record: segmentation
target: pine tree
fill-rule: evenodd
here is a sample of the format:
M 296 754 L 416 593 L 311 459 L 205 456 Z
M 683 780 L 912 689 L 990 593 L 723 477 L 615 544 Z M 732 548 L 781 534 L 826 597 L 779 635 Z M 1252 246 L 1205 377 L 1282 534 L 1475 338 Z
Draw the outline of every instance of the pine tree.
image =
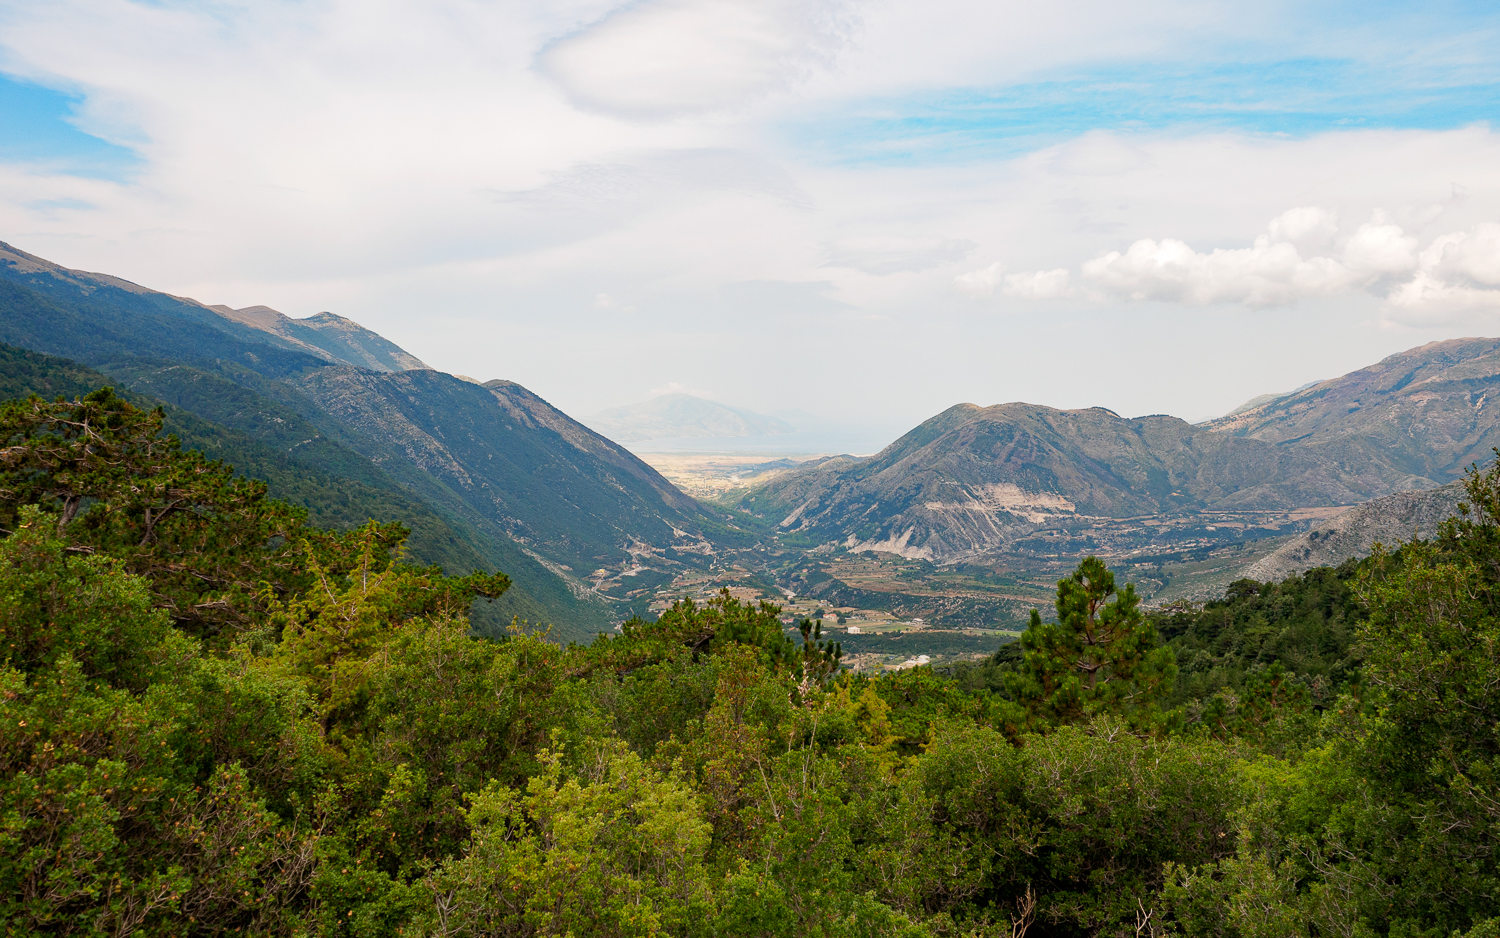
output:
M 800 648 L 794 649 L 791 640 L 787 639 L 778 660 L 784 660 L 791 666 L 794 678 L 798 680 L 797 692 L 800 699 L 805 697 L 812 688 L 821 686 L 841 671 L 842 648 L 840 642 L 822 640 L 822 622 L 804 619 L 799 624 L 799 631 L 803 640 Z
M 1161 724 L 1160 703 L 1172 689 L 1177 667 L 1171 650 L 1159 644 L 1155 628 L 1139 611 L 1139 598 L 1132 583 L 1117 591 L 1113 573 L 1095 556 L 1083 560 L 1072 576 L 1059 581 L 1056 602 L 1058 622 L 1048 623 L 1033 609 L 1029 626 L 1020 639 L 1024 654 L 1018 671 L 1007 676 L 1007 690 L 1023 712 L 1016 714 L 1015 723 L 1033 729 L 1083 721 L 1104 713 L 1123 716 L 1139 729 Z

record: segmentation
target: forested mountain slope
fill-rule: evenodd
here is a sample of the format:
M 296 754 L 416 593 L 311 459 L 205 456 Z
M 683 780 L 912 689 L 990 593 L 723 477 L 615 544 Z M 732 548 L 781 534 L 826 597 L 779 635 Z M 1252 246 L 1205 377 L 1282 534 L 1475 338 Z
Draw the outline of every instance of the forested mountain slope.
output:
M 641 461 L 508 381 L 480 387 L 431 370 L 398 347 L 347 320 L 329 315 L 294 321 L 265 308 L 230 310 L 162 294 L 106 275 L 72 271 L 7 246 L 0 246 L 0 341 L 82 362 L 110 375 L 113 381 L 263 442 L 326 474 L 388 489 L 398 489 L 468 535 L 483 557 L 512 576 L 521 592 L 542 598 L 550 620 L 590 631 L 608 627 L 628 610 L 624 598 L 603 595 L 588 577 L 708 562 L 712 550 L 701 534 L 716 520 Z
M 347 367 L 315 369 L 294 380 L 269 381 L 254 375 L 238 375 L 253 391 L 214 374 L 175 363 L 139 359 L 109 368 L 130 387 L 178 405 L 191 404 L 204 414 L 356 479 L 373 472 L 523 554 L 545 564 L 581 598 L 588 599 L 587 578 L 596 568 L 634 563 L 632 554 L 659 551 L 658 563 L 704 562 L 703 509 L 626 451 L 581 426 L 518 384 L 496 381 L 483 388 L 431 369 L 382 375 Z
M 512 589 L 495 601 L 478 602 L 472 616 L 477 631 L 501 635 L 515 616 L 533 623 L 554 622 L 559 639 L 584 639 L 605 610 L 583 606 L 554 575 L 504 539 L 486 538 L 471 525 L 444 515 L 354 452 L 318 437 L 300 449 L 283 445 L 290 437 L 316 437 L 318 432 L 294 413 L 213 376 L 174 364 L 166 367 L 180 376 L 193 375 L 204 390 L 202 399 L 219 401 L 226 410 L 236 410 L 248 432 L 228 428 L 177 406 L 150 381 L 135 382 L 145 393 L 118 392 L 140 408 L 165 407 L 165 431 L 177 436 L 187 448 L 199 450 L 211 459 L 227 462 L 243 475 L 267 482 L 271 496 L 307 509 L 311 523 L 335 530 L 349 530 L 374 519 L 398 519 L 413 532 L 407 544 L 408 558 L 416 564 L 438 564 L 451 574 L 503 570 L 514 582 Z M 0 344 L 0 400 L 21 398 L 33 393 L 50 400 L 59 396 L 75 399 L 104 386 L 120 383 L 117 378 L 63 359 Z
M 709 549 L 701 535 L 707 518 L 702 508 L 630 453 L 576 422 L 517 384 L 497 381 L 481 387 L 433 370 L 380 375 L 347 367 L 312 370 L 291 382 L 315 404 L 359 435 L 361 452 L 383 467 L 410 466 L 440 483 L 450 495 L 579 583 L 599 568 L 618 568 L 635 554 L 657 553 L 661 559 L 700 561 Z
M 19 283 L 3 276 L 16 270 L 0 255 L 0 342 L 97 366 L 138 357 L 170 359 L 214 368 L 237 367 L 270 377 L 279 377 L 310 367 L 320 367 L 326 362 L 299 349 L 264 343 L 248 329 L 246 337 L 218 328 L 215 315 L 180 303 L 178 308 L 161 309 L 124 290 L 111 287 L 87 291 L 53 283 Z
M 158 542 L 133 538 L 154 500 L 137 498 L 198 461 L 130 446 L 143 415 L 102 394 L 84 403 L 8 407 L 0 566 L 0 739 L 1 775 L 0 924 L 8 934 L 340 936 L 467 935 L 709 938 L 1196 935 L 1496 938 L 1500 672 L 1496 664 L 1500 469 L 1472 477 L 1465 496 L 1479 511 L 1395 556 L 1270 584 L 1239 580 L 1222 601 L 1144 614 L 1136 591 L 1093 557 L 1057 583 L 1054 622 L 1035 614 L 1022 637 L 974 667 L 850 674 L 810 622 L 790 638 L 775 604 L 744 605 L 727 593 L 566 649 L 523 634 L 506 641 L 473 641 L 458 609 L 506 586 L 498 577 L 453 581 L 391 562 L 379 525 L 337 536 L 288 524 L 284 510 L 216 474 Z M 68 471 L 88 446 L 125 454 L 80 518 L 45 511 L 81 491 Z M 267 590 L 237 589 L 211 622 L 176 615 L 207 594 L 174 574 L 188 546 L 192 567 L 208 582 L 269 582 Z M 30 438 L 33 415 L 98 431 Z M 265 550 L 268 529 L 300 533 Z

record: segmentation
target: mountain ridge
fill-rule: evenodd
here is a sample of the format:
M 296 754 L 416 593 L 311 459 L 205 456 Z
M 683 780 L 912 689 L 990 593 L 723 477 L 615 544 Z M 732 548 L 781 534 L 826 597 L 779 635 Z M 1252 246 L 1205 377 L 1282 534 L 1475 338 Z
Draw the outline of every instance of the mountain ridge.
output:
M 510 381 L 485 388 L 431 369 L 396 367 L 421 362 L 360 326 L 331 314 L 294 321 L 266 307 L 218 310 L 105 275 L 77 272 L 0 243 L 0 341 L 96 367 L 118 384 L 169 399 L 182 408 L 279 441 L 326 472 L 350 478 L 378 478 L 401 488 L 457 529 L 473 531 L 489 557 L 538 572 L 530 579 L 533 594 L 554 596 L 549 614 L 587 632 L 605 629 L 637 610 L 642 570 L 670 581 L 670 571 L 712 563 L 713 548 L 702 534 L 723 521 L 681 493 L 628 451 L 594 433 Z M 304 427 L 289 438 L 286 428 L 294 424 Z
M 206 307 L 228 319 L 285 339 L 310 352 L 333 362 L 353 365 L 375 371 L 394 371 L 429 369 L 427 365 L 389 340 L 349 319 L 326 311 L 301 319 L 294 319 L 266 306 L 254 306 L 236 310 L 221 304 Z
M 1124 419 L 1106 408 L 1058 409 L 1020 402 L 983 407 L 970 403 L 954 405 L 919 425 L 870 458 L 846 458 L 783 471 L 730 497 L 728 507 L 750 512 L 778 529 L 854 550 L 872 549 L 943 562 L 1007 550 L 1050 529 L 1084 531 L 1098 523 L 1234 512 L 1282 512 L 1315 507 L 1354 505 L 1400 491 L 1432 489 L 1452 481 L 1491 445 L 1500 445 L 1500 412 L 1483 408 L 1491 392 L 1500 400 L 1500 340 L 1471 338 L 1431 344 L 1389 357 L 1376 365 L 1268 401 L 1250 410 L 1196 426 L 1166 414 Z
M 379 335 L 346 318 L 326 312 L 298 321 L 266 306 L 255 306 L 240 310 L 161 292 L 112 275 L 68 268 L 0 241 L 0 278 L 36 289 L 43 295 L 56 298 L 69 287 L 96 301 L 114 299 L 115 304 L 142 314 L 156 313 L 194 322 L 239 338 L 304 354 L 327 363 L 342 363 L 384 371 L 426 367 L 421 361 Z M 125 294 L 135 302 L 121 304 L 116 294 Z
M 1365 441 L 1364 455 L 1411 473 L 1442 481 L 1452 480 L 1469 465 L 1486 461 L 1500 441 L 1500 423 L 1483 413 L 1491 394 L 1500 402 L 1500 338 L 1466 337 L 1430 343 L 1389 356 L 1374 364 L 1274 400 L 1247 411 L 1200 424 L 1204 429 L 1277 443 L 1335 448 L 1353 437 Z

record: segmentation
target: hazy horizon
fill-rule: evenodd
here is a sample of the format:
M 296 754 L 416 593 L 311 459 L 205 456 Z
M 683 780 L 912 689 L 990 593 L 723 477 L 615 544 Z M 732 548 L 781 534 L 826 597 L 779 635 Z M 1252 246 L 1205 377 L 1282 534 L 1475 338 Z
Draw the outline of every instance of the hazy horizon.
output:
M 873 455 L 918 425 L 921 420 L 907 426 L 845 424 L 825 415 L 801 411 L 782 410 L 762 416 L 782 418 L 794 424 L 792 432 L 756 434 L 743 436 L 658 437 L 642 440 L 623 439 L 615 441 L 635 454 L 785 455 L 792 456 L 821 455 Z M 682 395 L 743 410 L 738 404 L 681 389 L 657 389 L 641 400 L 626 401 L 591 414 L 571 415 L 609 437 L 607 432 L 592 425 L 591 421 L 611 410 L 619 410 L 670 395 Z M 1171 414 L 1193 424 L 1226 415 L 1235 408 L 1222 412 L 1193 417 Z M 1291 393 L 1320 382 L 1316 381 L 1255 397 L 1272 397 Z M 954 401 L 950 406 L 971 402 L 982 407 L 1015 402 L 1007 401 Z M 1049 406 L 1044 401 L 1018 402 Z M 1121 414 L 1128 419 L 1148 414 Z M 1234 406 L 1239 407 L 1249 402 L 1252 398 Z M 937 416 L 938 411 L 921 419 Z

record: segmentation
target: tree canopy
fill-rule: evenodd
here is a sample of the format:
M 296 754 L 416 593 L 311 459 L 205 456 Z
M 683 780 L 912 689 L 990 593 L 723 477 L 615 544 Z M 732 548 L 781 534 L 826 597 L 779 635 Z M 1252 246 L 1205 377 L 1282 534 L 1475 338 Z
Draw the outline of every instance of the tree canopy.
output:
M 502 593 L 504 576 L 456 576 L 402 562 L 402 527 L 378 520 L 344 533 L 320 530 L 258 486 L 160 436 L 158 418 L 102 391 L 79 400 L 10 404 L 0 470 L 0 923 L 12 935 L 755 936 L 1277 935 L 1494 936 L 1500 933 L 1500 655 L 1500 469 L 1470 474 L 1468 510 L 1430 541 L 1393 547 L 1360 564 L 1273 584 L 1239 583 L 1218 603 L 1143 613 L 1136 592 L 1092 557 L 1058 585 L 1055 622 L 1035 614 L 1023 639 L 981 669 L 852 674 L 817 625 L 723 594 L 564 648 L 518 622 L 501 638 L 477 638 L 464 617 L 474 597 Z

